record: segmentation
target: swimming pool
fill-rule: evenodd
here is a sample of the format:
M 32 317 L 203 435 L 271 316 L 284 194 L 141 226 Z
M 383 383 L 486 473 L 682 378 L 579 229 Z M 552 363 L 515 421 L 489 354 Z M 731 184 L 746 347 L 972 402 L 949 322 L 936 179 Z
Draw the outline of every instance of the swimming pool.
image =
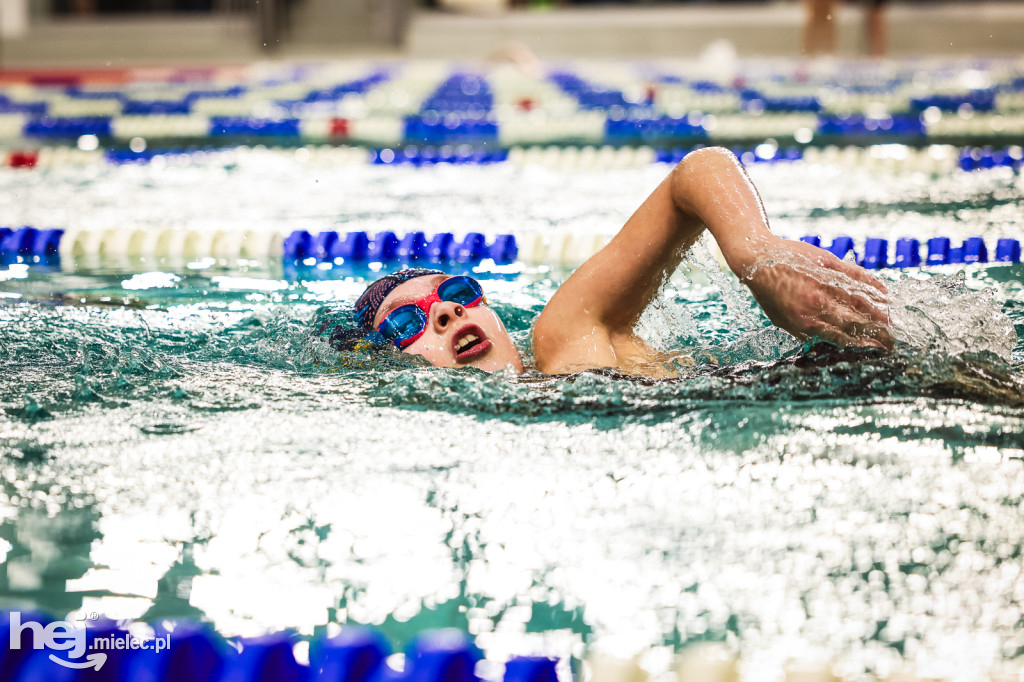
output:
M 878 272 L 898 290 L 904 345 L 893 355 L 801 347 L 770 328 L 747 295 L 701 249 L 672 281 L 642 330 L 651 341 L 697 359 L 680 381 L 638 381 L 598 372 L 557 379 L 532 373 L 519 378 L 433 369 L 406 357 L 335 353 L 308 333 L 325 311 L 352 301 L 376 265 L 321 267 L 256 258 L 229 261 L 187 254 L 141 255 L 127 251 L 85 254 L 72 264 L 8 263 L 2 271 L 0 437 L 3 459 L 0 596 L 59 614 L 92 612 L 150 622 L 166 617 L 204 618 L 229 637 L 293 627 L 308 636 L 347 623 L 372 623 L 398 642 L 427 627 L 454 626 L 469 631 L 493 662 L 518 654 L 634 656 L 655 676 L 666 674 L 675 650 L 698 641 L 722 641 L 739 654 L 745 680 L 776 679 L 788 665 L 835 661 L 842 677 L 886 676 L 906 663 L 922 677 L 977 679 L 1024 652 L 1019 580 L 1024 486 L 1024 294 L 1020 264 L 970 264 Z M 530 324 L 571 266 L 552 244 L 564 235 L 600 237 L 616 230 L 670 167 L 661 163 L 581 164 L 556 155 L 481 165 L 338 163 L 339 150 L 245 146 L 139 164 L 108 165 L 100 160 L 1 171 L 3 223 L 91 230 L 440 232 L 539 235 L 547 242 L 536 262 L 451 264 L 478 277 L 518 343 L 528 349 Z M 775 230 L 789 236 L 918 237 L 1020 237 L 1021 175 L 1011 167 L 926 174 L 891 162 L 907 151 L 890 146 L 863 153 L 856 165 L 826 153 L 800 162 L 750 165 Z

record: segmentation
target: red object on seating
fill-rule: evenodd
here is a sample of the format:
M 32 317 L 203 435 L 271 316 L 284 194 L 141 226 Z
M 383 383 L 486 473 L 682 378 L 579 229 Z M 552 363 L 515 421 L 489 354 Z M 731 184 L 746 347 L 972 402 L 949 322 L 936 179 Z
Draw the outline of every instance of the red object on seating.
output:
M 348 137 L 349 133 L 349 123 L 348 119 L 338 118 L 331 119 L 330 134 L 333 137 Z
M 523 97 L 517 101 L 517 106 L 521 109 L 525 111 L 529 111 L 533 109 L 535 105 L 534 100 L 528 97 Z
M 16 151 L 9 152 L 8 165 L 17 168 L 32 168 L 36 166 L 38 159 L 38 151 Z

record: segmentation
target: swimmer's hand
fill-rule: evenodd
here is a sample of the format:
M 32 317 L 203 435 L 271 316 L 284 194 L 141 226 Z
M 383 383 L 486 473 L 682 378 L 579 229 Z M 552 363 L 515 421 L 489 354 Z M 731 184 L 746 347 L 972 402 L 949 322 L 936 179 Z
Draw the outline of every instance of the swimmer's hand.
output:
M 801 340 L 815 338 L 846 346 L 873 347 L 891 349 L 894 343 L 889 327 L 887 288 L 861 267 L 842 261 L 826 251 L 806 243 L 771 237 L 759 241 L 744 257 L 742 266 L 734 268 L 772 322 Z

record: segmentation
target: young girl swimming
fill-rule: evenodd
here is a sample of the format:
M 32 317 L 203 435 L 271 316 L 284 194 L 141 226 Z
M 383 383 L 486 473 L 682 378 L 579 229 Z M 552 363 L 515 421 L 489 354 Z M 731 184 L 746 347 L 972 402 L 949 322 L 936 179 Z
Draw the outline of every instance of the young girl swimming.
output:
M 864 270 L 814 246 L 772 235 L 758 192 L 733 154 L 722 148 L 706 148 L 688 154 L 641 205 L 606 247 L 591 257 L 560 286 L 537 319 L 533 333 L 533 352 L 537 370 L 549 374 L 564 374 L 603 367 L 632 373 L 657 363 L 659 357 L 634 332 L 640 316 L 705 228 L 714 236 L 729 267 L 747 287 L 772 322 L 800 339 L 820 339 L 841 345 L 892 348 L 893 340 L 888 328 L 887 288 Z M 522 358 L 495 312 L 487 304 L 480 284 L 466 276 L 449 276 L 435 270 L 402 270 L 375 281 L 355 302 L 355 317 L 364 334 L 376 332 L 404 352 L 422 356 L 436 366 L 523 371 Z

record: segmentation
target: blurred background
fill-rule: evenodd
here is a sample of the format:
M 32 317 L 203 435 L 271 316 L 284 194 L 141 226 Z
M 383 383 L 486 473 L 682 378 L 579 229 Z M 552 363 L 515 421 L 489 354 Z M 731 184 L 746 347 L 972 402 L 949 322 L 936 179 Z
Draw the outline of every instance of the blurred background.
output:
M 513 40 L 524 45 L 541 58 L 691 57 L 699 55 L 718 39 L 730 42 L 739 56 L 792 56 L 800 53 L 804 28 L 816 2 L 797 0 L 137 0 L 0 0 L 0 65 L 7 67 L 40 65 L 117 66 L 147 63 L 236 62 L 265 58 L 383 56 L 460 59 L 481 57 Z M 900 0 L 884 4 L 889 56 L 1017 54 L 1024 43 L 1024 3 L 1014 0 L 955 1 L 949 0 Z M 834 53 L 844 58 L 868 53 L 864 16 L 872 2 L 826 1 L 834 26 Z

